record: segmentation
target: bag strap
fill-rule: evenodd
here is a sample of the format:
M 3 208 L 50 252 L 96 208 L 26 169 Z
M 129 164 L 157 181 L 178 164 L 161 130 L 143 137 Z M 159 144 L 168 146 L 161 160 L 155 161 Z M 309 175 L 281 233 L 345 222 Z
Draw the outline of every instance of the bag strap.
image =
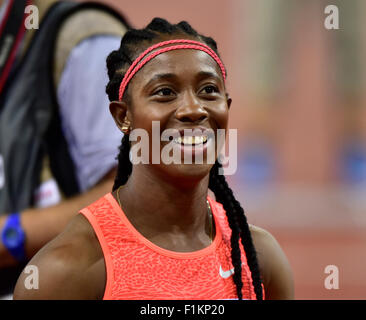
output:
M 17 5 L 15 5 L 15 0 L 9 0 L 3 20 L 0 26 L 0 95 L 7 79 L 14 61 L 15 54 L 25 31 L 25 27 L 24 23 L 25 19 L 25 8 L 30 2 L 30 0 L 17 0 Z

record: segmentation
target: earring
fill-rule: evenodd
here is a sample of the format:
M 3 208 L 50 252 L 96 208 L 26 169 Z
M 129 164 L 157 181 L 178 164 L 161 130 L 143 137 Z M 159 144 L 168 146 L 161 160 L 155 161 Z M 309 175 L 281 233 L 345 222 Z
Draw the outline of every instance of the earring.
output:
M 129 134 L 130 132 L 130 121 L 125 118 L 123 123 L 122 126 L 121 128 L 120 126 L 120 130 L 125 134 Z

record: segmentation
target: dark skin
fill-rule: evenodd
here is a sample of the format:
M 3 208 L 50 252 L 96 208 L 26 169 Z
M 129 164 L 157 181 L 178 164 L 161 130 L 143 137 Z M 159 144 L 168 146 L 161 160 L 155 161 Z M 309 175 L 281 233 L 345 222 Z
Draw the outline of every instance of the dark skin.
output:
M 227 129 L 228 113 L 231 101 L 226 92 L 220 69 L 211 57 L 202 52 L 194 50 L 175 50 L 159 55 L 143 67 L 135 76 L 129 86 L 129 102 L 112 102 L 110 108 L 117 125 L 121 127 L 126 118 L 130 121 L 132 128 L 142 128 L 151 133 L 151 121 L 160 121 L 161 131 L 168 128 L 181 129 L 199 126 L 214 129 Z M 205 162 L 200 165 L 179 164 L 167 165 L 163 163 L 151 165 L 134 165 L 132 173 L 128 181 L 119 194 L 124 212 L 133 225 L 142 235 L 155 244 L 166 249 L 179 252 L 188 252 L 202 249 L 211 244 L 208 229 L 206 199 L 208 191 L 208 177 L 212 165 Z M 66 230 L 36 254 L 29 264 L 38 266 L 39 272 L 39 290 L 27 290 L 24 285 L 27 274 L 22 273 L 18 281 L 14 294 L 14 299 L 103 299 L 106 280 L 105 265 L 102 251 L 92 227 L 81 214 L 71 221 Z M 252 235 L 257 253 L 267 299 L 292 299 L 294 294 L 291 270 L 284 253 L 274 238 L 267 232 L 257 227 L 251 226 Z M 140 186 L 149 186 L 149 192 Z M 157 75 L 166 75 L 162 77 L 153 77 Z

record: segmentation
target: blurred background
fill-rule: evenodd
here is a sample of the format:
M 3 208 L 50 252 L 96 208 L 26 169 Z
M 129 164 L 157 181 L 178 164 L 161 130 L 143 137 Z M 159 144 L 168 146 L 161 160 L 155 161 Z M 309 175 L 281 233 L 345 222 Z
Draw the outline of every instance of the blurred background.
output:
M 146 0 L 123 1 L 119 0 L 102 0 L 121 12 L 133 27 L 142 28 L 157 16 L 176 23 L 185 19 L 199 32 L 213 37 L 217 41 L 220 54 L 228 71 L 227 87 L 232 99 L 230 127 L 238 130 L 238 171 L 227 178 L 245 210 L 250 223 L 265 228 L 275 236 L 285 252 L 293 269 L 296 299 L 366 299 L 366 179 L 366 36 L 366 1 L 360 0 L 345 1 L 301 0 L 186 0 L 182 1 Z M 328 15 L 324 9 L 329 5 L 336 5 L 339 10 L 339 30 L 327 30 L 323 24 Z M 329 265 L 336 265 L 339 271 L 339 289 L 327 290 L 324 284 L 327 275 L 325 268 Z

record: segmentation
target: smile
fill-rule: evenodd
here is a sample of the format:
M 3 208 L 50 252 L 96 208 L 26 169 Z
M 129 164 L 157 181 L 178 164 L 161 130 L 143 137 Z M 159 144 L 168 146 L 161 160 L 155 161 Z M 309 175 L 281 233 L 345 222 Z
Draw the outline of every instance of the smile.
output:
M 188 136 L 178 137 L 173 140 L 173 142 L 179 144 L 184 145 L 188 145 L 192 146 L 205 144 L 207 142 L 208 138 L 207 136 L 203 135 L 201 136 Z
M 214 129 L 203 127 L 186 128 L 182 129 L 174 128 L 168 128 L 161 131 L 159 121 L 152 121 L 151 133 L 141 128 L 132 129 L 129 135 L 129 142 L 136 142 L 131 144 L 130 155 L 130 160 L 133 165 L 144 164 L 163 164 L 167 165 L 174 164 L 215 164 L 216 160 L 221 163 L 230 164 L 224 169 L 226 174 L 231 174 L 235 173 L 237 166 L 237 129 L 227 129 Z M 229 155 L 227 158 L 221 150 L 226 150 L 226 138 L 227 134 L 229 143 L 228 151 Z M 227 160 L 233 156 L 233 160 Z

